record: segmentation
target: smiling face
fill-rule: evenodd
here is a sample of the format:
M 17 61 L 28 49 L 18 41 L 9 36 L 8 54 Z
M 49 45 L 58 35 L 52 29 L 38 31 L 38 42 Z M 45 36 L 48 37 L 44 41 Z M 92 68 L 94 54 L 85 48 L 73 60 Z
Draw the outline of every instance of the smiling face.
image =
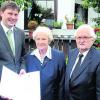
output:
M 83 29 L 85 28 L 78 30 L 77 32 L 77 36 L 75 37 L 77 46 L 79 50 L 81 53 L 86 51 L 91 48 L 91 47 L 93 44 L 95 40 L 91 35 L 89 29 Z
M 9 8 L 9 9 L 4 10 L 6 11 L 1 11 L 2 22 L 3 22 L 5 26 L 9 28 L 13 27 L 16 23 L 18 19 L 18 13 L 19 13 L 17 9 L 13 9 Z
M 47 35 L 48 34 L 42 33 L 37 33 L 35 40 L 37 49 L 42 53 L 42 52 L 46 52 L 48 48 L 49 43 L 49 39 Z

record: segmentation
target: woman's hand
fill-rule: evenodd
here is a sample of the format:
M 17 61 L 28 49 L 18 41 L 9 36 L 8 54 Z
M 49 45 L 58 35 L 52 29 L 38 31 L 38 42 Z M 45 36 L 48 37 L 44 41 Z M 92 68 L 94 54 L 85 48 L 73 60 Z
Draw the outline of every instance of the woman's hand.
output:
M 21 69 L 19 75 L 22 75 L 26 73 L 25 69 Z

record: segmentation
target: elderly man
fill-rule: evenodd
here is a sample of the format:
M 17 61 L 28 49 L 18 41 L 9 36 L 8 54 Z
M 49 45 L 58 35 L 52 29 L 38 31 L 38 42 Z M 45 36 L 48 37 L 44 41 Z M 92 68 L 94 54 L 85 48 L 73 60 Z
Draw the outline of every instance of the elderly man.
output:
M 95 43 L 96 35 L 92 27 L 86 24 L 85 24 L 81 26 L 76 30 L 75 34 L 76 45 L 77 43 L 77 48 L 71 51 L 70 50 L 68 64 L 66 69 L 65 84 L 65 100 L 100 100 L 100 51 L 95 49 L 93 46 L 94 41 Z

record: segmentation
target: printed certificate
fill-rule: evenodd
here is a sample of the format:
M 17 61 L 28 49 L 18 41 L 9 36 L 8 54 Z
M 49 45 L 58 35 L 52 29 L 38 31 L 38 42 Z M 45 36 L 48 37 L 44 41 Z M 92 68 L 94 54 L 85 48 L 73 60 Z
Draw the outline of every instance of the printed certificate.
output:
M 40 72 L 38 71 L 27 73 L 23 75 L 21 75 L 21 76 L 15 73 L 9 69 L 4 66 L 3 65 L 2 75 L 0 85 L 0 95 L 3 96 L 10 98 L 14 100 L 41 100 L 40 91 Z

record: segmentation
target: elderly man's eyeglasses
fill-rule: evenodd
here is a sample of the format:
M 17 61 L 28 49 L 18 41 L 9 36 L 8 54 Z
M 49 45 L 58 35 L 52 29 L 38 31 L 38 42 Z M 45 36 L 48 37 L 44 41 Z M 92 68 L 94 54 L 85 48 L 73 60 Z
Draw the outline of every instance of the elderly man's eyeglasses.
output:
M 77 37 L 75 38 L 79 40 L 84 39 L 82 40 L 87 40 L 93 37 Z

